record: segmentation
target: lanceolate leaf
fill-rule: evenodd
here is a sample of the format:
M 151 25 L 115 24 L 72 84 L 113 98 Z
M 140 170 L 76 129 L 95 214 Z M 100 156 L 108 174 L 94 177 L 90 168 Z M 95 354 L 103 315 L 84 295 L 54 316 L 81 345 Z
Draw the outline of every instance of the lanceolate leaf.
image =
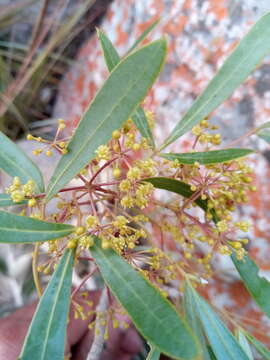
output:
M 29 180 L 33 180 L 37 187 L 37 191 L 42 192 L 44 191 L 44 185 L 42 176 L 40 171 L 36 165 L 32 161 L 19 147 L 6 136 L 0 132 L 0 168 L 9 175 L 13 177 L 18 176 L 23 184 Z
M 70 303 L 70 294 L 72 278 L 72 274 L 74 259 L 74 252 L 71 250 L 66 250 L 50 281 L 50 282 L 40 301 L 28 331 L 22 351 L 19 360 L 62 360 L 64 356 L 65 343 L 67 322 Z
M 137 328 L 146 339 L 161 352 L 176 359 L 194 359 L 200 358 L 197 344 L 187 325 L 180 317 L 176 310 L 144 276 L 139 273 L 121 257 L 111 249 L 105 250 L 100 246 L 100 241 L 96 237 L 96 244 L 91 248 L 91 252 L 99 268 L 104 279 L 118 300 L 126 310 Z
M 209 164 L 226 162 L 235 159 L 245 156 L 253 152 L 253 151 L 248 149 L 244 149 L 230 148 L 232 149 L 216 150 L 203 152 L 181 153 L 165 153 L 160 155 L 167 159 L 172 161 L 176 160 L 182 164 L 193 164 L 198 161 L 200 164 Z
M 13 201 L 10 197 L 10 195 L 6 194 L 0 194 L 0 207 L 4 207 L 18 205 L 22 205 L 27 203 L 27 201 L 26 200 L 19 203 L 17 203 L 13 202 Z
M 270 282 L 263 277 L 259 276 L 259 269 L 257 265 L 250 259 L 248 255 L 245 256 L 243 260 L 237 260 L 237 259 L 234 253 L 231 257 L 237 270 L 241 277 L 247 289 L 255 301 L 264 313 L 270 318 Z
M 264 344 L 263 344 L 259 341 L 253 336 L 245 331 L 244 333 L 247 338 L 261 355 L 262 355 L 264 360 L 270 360 L 270 350 L 266 348 Z
M 197 313 L 196 312 L 196 304 L 194 303 L 194 299 L 191 292 L 189 291 L 185 291 L 184 296 L 183 302 L 184 312 L 186 320 L 190 326 L 199 341 L 203 354 L 203 360 L 210 360 L 212 359 L 209 353 L 209 349 L 207 347 L 206 341 L 203 332 L 202 326 Z
M 121 59 L 113 45 L 107 36 L 102 31 L 98 30 L 98 36 L 102 47 L 105 60 L 109 71 L 112 71 L 115 66 L 119 63 Z M 147 138 L 154 147 L 154 141 L 153 136 L 144 111 L 140 106 L 132 115 L 132 119 L 135 124 L 143 137 Z
M 147 139 L 149 139 L 148 140 L 152 147 L 154 147 L 154 139 L 149 125 L 148 120 L 144 111 L 142 107 L 138 107 L 138 108 L 131 117 L 133 121 L 143 137 Z
M 181 120 L 176 126 L 169 137 L 165 141 L 163 148 L 184 134 L 200 121 L 211 113 L 219 105 L 229 97 L 232 93 L 248 76 L 258 65 L 263 58 L 270 50 L 270 43 L 268 40 L 270 36 L 270 13 L 268 13 L 257 22 L 239 44 L 204 91 L 197 99 Z
M 47 222 L 35 219 L 29 217 L 16 215 L 8 212 L 0 211 L 0 243 L 22 243 L 41 242 L 55 239 L 63 237 L 73 232 L 74 228 L 73 226 L 69 225 L 54 223 Z
M 68 154 L 62 157 L 49 184 L 46 200 L 50 199 L 85 166 L 95 157 L 95 151 L 99 145 L 107 143 L 110 139 L 113 131 L 121 127 L 141 102 L 149 89 L 158 75 L 164 62 L 166 51 L 166 41 L 162 39 L 150 44 L 134 52 L 118 64 L 113 71 L 84 114 L 68 146 Z
M 103 32 L 99 29 L 97 29 L 97 33 L 102 49 L 106 64 L 109 71 L 111 72 L 114 68 L 120 61 L 121 59 L 117 51 L 110 40 L 104 32 Z
M 195 304 L 197 305 L 195 310 L 202 324 L 204 331 L 206 335 L 217 360 L 249 360 L 247 356 L 232 334 L 229 331 L 216 314 L 204 299 L 200 296 L 197 293 L 191 286 L 189 283 L 186 283 L 185 289 L 185 293 L 190 291 L 190 296 L 192 296 Z
M 158 24 L 160 20 L 158 17 L 158 19 L 154 21 L 154 22 L 150 24 L 150 26 L 145 29 L 145 30 L 141 35 L 135 42 L 131 47 L 128 52 L 130 52 L 134 50 L 147 36 Z

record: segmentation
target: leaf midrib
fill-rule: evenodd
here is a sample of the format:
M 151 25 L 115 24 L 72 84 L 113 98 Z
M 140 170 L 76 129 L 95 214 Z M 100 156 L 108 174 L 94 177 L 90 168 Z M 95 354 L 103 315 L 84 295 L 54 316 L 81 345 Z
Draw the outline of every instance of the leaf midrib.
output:
M 69 229 L 63 230 L 34 230 L 26 229 L 28 230 L 23 229 L 11 228 L 1 227 L 0 225 L 0 231 L 2 230 L 10 232 L 15 232 L 36 233 L 49 233 L 47 234 L 56 233 L 60 233 L 64 232 L 65 233 L 69 231 Z M 71 227 L 70 232 L 72 232 L 72 228 Z
M 117 270 L 114 265 L 104 254 L 97 246 L 96 248 L 97 250 L 101 255 L 106 262 L 110 265 L 110 269 L 123 281 L 124 281 L 126 285 L 131 291 L 131 292 L 135 298 L 139 300 L 139 301 L 143 306 L 143 307 L 147 309 L 147 312 L 151 314 L 156 321 L 160 324 L 161 328 L 165 329 L 165 330 L 164 333 L 169 334 L 167 335 L 172 336 L 172 332 L 168 332 L 168 330 L 166 326 L 165 328 L 162 326 L 164 319 L 162 321 L 156 316 L 151 307 L 145 306 L 145 302 L 138 295 L 129 284 L 124 277 L 122 277 L 121 273 L 117 271 Z M 167 305 L 171 308 L 169 309 L 175 312 L 178 317 L 181 322 L 182 322 L 176 311 L 174 311 L 171 305 L 168 301 Z M 182 323 L 182 327 L 184 328 L 188 334 L 188 331 L 184 324 L 185 323 Z M 139 326 L 138 326 L 140 329 L 142 333 L 144 333 L 143 329 Z M 116 292 L 114 296 L 118 297 Z M 137 321 L 133 320 L 137 325 Z M 149 334 L 146 336 L 150 338 Z M 164 298 L 162 300 L 165 302 Z M 191 335 L 190 338 L 192 339 Z M 148 285 L 151 286 L 151 284 Z
M 203 161 L 215 161 L 219 162 L 221 159 L 223 163 L 224 162 L 231 160 L 232 160 L 243 157 L 247 155 L 253 151 L 251 150 L 245 149 L 240 149 L 241 154 L 234 154 L 234 153 L 227 150 L 215 150 L 208 152 L 185 153 L 179 154 L 164 154 L 166 159 L 172 158 L 176 160 L 181 161 L 183 158 L 183 161 L 191 161 L 196 160 L 200 162 L 200 160 Z M 229 157 L 228 159 L 224 159 L 224 157 Z M 214 156 L 215 158 L 212 157 Z
M 242 62 L 239 63 L 221 85 L 215 91 L 213 95 L 208 98 L 201 107 L 198 108 L 197 112 L 194 113 L 189 119 L 189 120 L 184 123 L 179 129 L 175 129 L 173 135 L 169 137 L 162 147 L 164 147 L 168 145 L 172 139 L 173 139 L 178 136 L 180 132 L 187 127 L 188 127 L 190 123 L 202 110 L 205 107 L 212 101 L 212 99 L 216 97 L 216 93 L 226 86 L 227 82 L 228 84 L 234 76 L 234 74 L 238 71 L 239 67 L 247 61 L 251 53 L 253 53 L 255 48 L 261 43 L 263 43 L 266 41 L 259 40 L 253 48 L 252 46 L 252 51 L 249 51 L 246 56 L 246 57 L 243 58 Z M 208 86 L 208 88 L 211 84 L 211 81 Z M 185 119 L 183 118 L 182 122 Z M 181 125 L 181 122 L 178 124 Z M 223 66 L 224 66 L 226 62 L 225 62 Z M 200 96 L 199 98 L 196 100 L 199 100 Z M 195 102 L 194 105 L 195 107 Z
M 57 300 L 59 296 L 60 291 L 61 292 L 64 280 L 67 270 L 68 264 L 69 266 L 70 257 L 72 256 L 72 252 L 70 251 L 69 255 L 67 258 L 66 263 L 63 270 L 61 274 L 60 283 L 60 284 L 57 288 L 56 297 L 55 295 L 55 300 L 53 303 L 52 311 L 51 312 L 49 318 L 47 330 L 45 334 L 45 337 L 43 349 L 41 356 L 42 356 L 41 359 L 44 359 L 45 354 L 46 355 L 48 339 L 49 339 L 49 335 L 55 312 L 57 303 Z
M 69 161 L 66 166 L 58 176 L 55 180 L 50 187 L 50 191 L 48 192 L 47 197 L 47 199 L 58 181 L 59 178 L 63 176 L 69 170 L 70 164 L 71 163 L 75 162 L 80 155 L 81 153 L 89 143 L 95 135 L 96 133 L 111 116 L 115 109 L 115 108 L 119 106 L 126 97 L 127 99 L 127 94 L 138 84 L 145 73 L 146 73 L 149 66 L 147 66 L 141 76 L 138 78 L 136 80 L 128 89 L 125 94 L 120 99 L 112 108 L 112 109 L 104 119 L 95 129 L 90 137 L 87 137 L 86 143 L 82 145 L 79 151 L 75 155 L 72 159 L 72 161 Z M 155 54 L 160 50 L 160 46 L 154 53 Z M 137 103 L 134 107 L 134 110 L 137 106 Z M 155 56 L 151 56 L 151 60 L 153 57 Z
M 235 360 L 234 353 L 235 352 L 231 352 L 231 348 L 227 346 L 227 342 L 223 340 L 222 333 L 220 333 L 220 331 L 219 327 L 214 324 L 217 322 L 213 321 L 212 322 L 211 316 L 209 316 L 207 307 L 206 307 L 204 303 L 199 299 L 199 302 L 197 303 L 201 303 L 201 308 L 203 308 L 203 312 L 206 317 L 211 324 L 212 326 L 215 330 L 218 335 L 218 337 L 220 341 L 227 350 L 228 354 L 229 353 L 232 360 Z M 200 310 L 198 310 L 199 312 L 200 314 Z M 247 358 L 246 360 L 248 360 Z M 230 336 L 230 333 L 229 334 Z

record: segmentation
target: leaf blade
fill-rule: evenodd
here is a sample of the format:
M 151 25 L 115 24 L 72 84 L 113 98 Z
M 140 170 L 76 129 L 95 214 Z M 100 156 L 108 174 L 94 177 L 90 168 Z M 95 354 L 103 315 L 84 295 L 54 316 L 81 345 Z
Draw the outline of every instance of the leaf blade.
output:
M 270 34 L 270 13 L 267 13 L 256 23 L 241 41 L 233 52 L 227 59 L 215 77 L 211 81 L 207 87 L 199 97 L 195 101 L 191 107 L 173 130 L 162 146 L 164 148 L 191 129 L 197 123 L 207 116 L 218 106 L 229 97 L 232 93 L 248 76 L 257 66 L 258 64 L 270 50 L 270 45 L 268 41 Z
M 36 310 L 35 314 L 30 326 L 20 355 L 19 360 L 30 360 L 34 358 L 37 360 L 45 360 L 54 359 L 59 360 L 64 358 L 65 340 L 66 328 L 70 302 L 70 295 L 72 275 L 74 260 L 74 252 L 71 250 L 67 250 L 62 257 L 60 262 L 57 267 L 48 286 L 43 295 Z
M 73 226 L 64 224 L 51 223 L 39 220 L 24 216 L 21 216 L 10 213 L 4 211 L 0 211 L 0 243 L 20 243 L 41 242 L 60 238 L 68 235 L 73 232 L 74 228 Z
M 211 360 L 211 356 L 209 355 L 209 351 L 207 347 L 206 341 L 203 333 L 201 324 L 199 319 L 196 313 L 196 306 L 194 303 L 193 298 L 190 293 L 190 292 L 186 291 L 184 294 L 183 303 L 184 313 L 187 321 L 194 333 L 198 339 L 203 353 L 203 359 L 206 360 Z
M 209 164 L 220 163 L 232 160 L 243 157 L 252 153 L 254 151 L 249 149 L 243 149 L 231 148 L 229 149 L 219 150 L 215 150 L 203 152 L 181 153 L 169 153 L 159 154 L 164 158 L 172 161 L 176 160 L 182 164 L 193 164 L 198 161 L 200 164 Z
M 270 283 L 266 278 L 258 276 L 259 269 L 255 262 L 247 255 L 245 256 L 243 260 L 237 260 L 236 255 L 232 253 L 231 257 L 233 262 L 247 289 L 256 303 L 267 316 L 270 317 L 270 304 L 269 300 L 270 296 Z
M 191 197 L 195 192 L 191 190 L 191 189 L 190 185 L 178 180 L 172 178 L 160 177 L 154 177 L 150 178 L 143 179 L 143 181 L 148 182 L 149 182 L 156 188 L 169 191 L 181 195 L 187 199 Z M 207 200 L 203 200 L 199 198 L 199 199 L 195 200 L 195 203 L 205 211 L 207 211 Z
M 96 96 L 83 116 L 74 135 L 68 145 L 68 154 L 62 157 L 50 181 L 47 192 L 46 201 L 50 199 L 85 166 L 95 157 L 95 151 L 99 145 L 105 144 L 110 140 L 112 132 L 122 126 L 141 102 L 149 89 L 158 75 L 165 59 L 166 49 L 166 41 L 162 39 L 154 42 L 134 52 L 118 64 Z
M 9 175 L 13 177 L 18 176 L 23 183 L 25 183 L 29 180 L 33 180 L 35 183 L 39 192 L 44 192 L 44 184 L 41 172 L 31 159 L 13 142 L 5 135 L 0 131 L 0 168 Z
M 194 359 L 199 355 L 196 343 L 186 324 L 182 320 L 172 305 L 142 276 L 124 260 L 111 249 L 105 250 L 101 248 L 100 241 L 96 238 L 96 243 L 91 249 L 92 256 L 94 257 L 104 279 L 118 300 L 127 311 L 138 329 L 150 343 L 163 353 L 178 359 Z
M 105 60 L 109 71 L 111 72 L 114 68 L 120 61 L 121 59 L 113 45 L 108 37 L 102 31 L 98 30 L 98 35 L 102 48 Z M 131 117 L 136 126 L 140 132 L 142 136 L 149 140 L 150 144 L 154 147 L 154 139 L 146 116 L 143 108 L 139 106 Z
M 189 283 L 186 283 L 185 292 L 190 292 L 190 296 L 192 296 L 196 305 L 196 311 L 200 319 L 212 349 L 217 359 L 218 360 L 249 360 L 247 356 L 240 346 L 237 341 L 221 321 L 219 318 L 211 308 L 209 304 L 193 289 Z
M 191 190 L 191 186 L 190 185 L 175 179 L 163 177 L 151 177 L 153 178 L 149 178 L 143 179 L 143 181 L 150 182 L 156 188 L 166 190 L 181 195 L 186 198 L 188 199 L 192 197 L 193 196 L 195 192 Z M 207 212 L 208 208 L 207 200 L 204 200 L 200 198 L 198 198 L 194 201 L 203 211 Z M 218 218 L 213 208 L 210 211 L 214 222 L 218 222 Z

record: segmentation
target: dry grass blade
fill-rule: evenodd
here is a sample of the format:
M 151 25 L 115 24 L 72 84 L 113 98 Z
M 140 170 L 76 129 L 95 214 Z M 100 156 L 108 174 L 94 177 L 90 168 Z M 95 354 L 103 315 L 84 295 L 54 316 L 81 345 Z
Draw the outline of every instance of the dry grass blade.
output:
M 38 51 L 40 46 L 50 31 L 57 17 L 59 17 L 59 10 L 67 4 L 61 0 L 58 5 L 61 4 L 60 9 L 56 9 L 46 22 L 46 27 L 45 25 L 37 38 L 34 41 L 30 50 L 16 77 L 10 84 L 4 93 L 6 101 L 0 104 L 0 118 L 4 115 L 9 108 L 10 105 L 21 92 L 36 73 L 46 62 L 46 61 L 55 49 L 63 43 L 67 37 L 73 30 L 75 26 L 94 3 L 94 0 L 88 0 L 79 5 L 75 13 L 60 27 L 50 36 L 49 40 L 42 51 Z M 42 68 L 41 74 L 43 79 L 45 75 Z M 35 55 L 37 59 L 33 60 Z

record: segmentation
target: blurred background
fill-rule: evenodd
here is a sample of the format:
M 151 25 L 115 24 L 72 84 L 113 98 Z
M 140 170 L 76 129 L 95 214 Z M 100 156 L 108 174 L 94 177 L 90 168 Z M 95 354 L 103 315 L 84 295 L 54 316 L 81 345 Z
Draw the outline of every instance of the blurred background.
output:
M 19 144 L 30 156 L 34 145 L 23 140 L 28 133 L 49 138 L 53 136 L 59 116 L 69 123 L 65 134 L 69 135 L 94 95 L 108 75 L 95 32 L 95 26 L 102 27 L 119 51 L 122 56 L 150 23 L 160 18 L 160 22 L 147 39 L 152 40 L 164 35 L 168 38 L 169 47 L 166 65 L 154 88 L 147 97 L 145 105 L 156 114 L 156 136 L 160 141 L 165 138 L 194 100 L 206 86 L 239 41 L 261 15 L 270 10 L 270 0 L 36 0 L 0 0 L 0 129 Z M 213 114 L 211 122 L 220 126 L 223 138 L 227 143 L 238 138 L 251 129 L 269 120 L 270 110 L 270 57 L 266 56 L 263 63 L 233 95 L 230 99 Z M 256 168 L 255 183 L 260 191 L 251 200 L 250 205 L 239 210 L 242 217 L 251 221 L 254 228 L 249 235 L 252 240 L 250 250 L 266 276 L 270 278 L 270 261 L 265 254 L 270 253 L 270 226 L 269 222 L 270 202 L 269 181 L 270 171 L 269 167 L 270 153 L 267 144 L 257 138 L 239 141 L 238 145 L 249 145 L 261 152 L 262 156 L 251 161 Z M 31 300 L 35 295 L 31 272 L 31 256 L 29 247 L 0 245 L 0 317 Z M 263 340 L 269 333 L 269 325 L 254 304 L 250 304 L 248 296 L 232 269 L 231 264 L 220 260 L 217 266 L 218 272 L 206 295 L 218 307 L 225 307 L 230 311 L 241 308 L 241 316 L 251 317 L 262 326 L 258 337 Z M 44 158 L 38 160 L 39 167 L 46 169 L 46 177 L 50 176 L 58 157 Z M 188 135 L 178 147 L 177 151 L 187 149 L 189 145 Z M 1 173 L 1 186 L 5 187 L 7 181 Z

